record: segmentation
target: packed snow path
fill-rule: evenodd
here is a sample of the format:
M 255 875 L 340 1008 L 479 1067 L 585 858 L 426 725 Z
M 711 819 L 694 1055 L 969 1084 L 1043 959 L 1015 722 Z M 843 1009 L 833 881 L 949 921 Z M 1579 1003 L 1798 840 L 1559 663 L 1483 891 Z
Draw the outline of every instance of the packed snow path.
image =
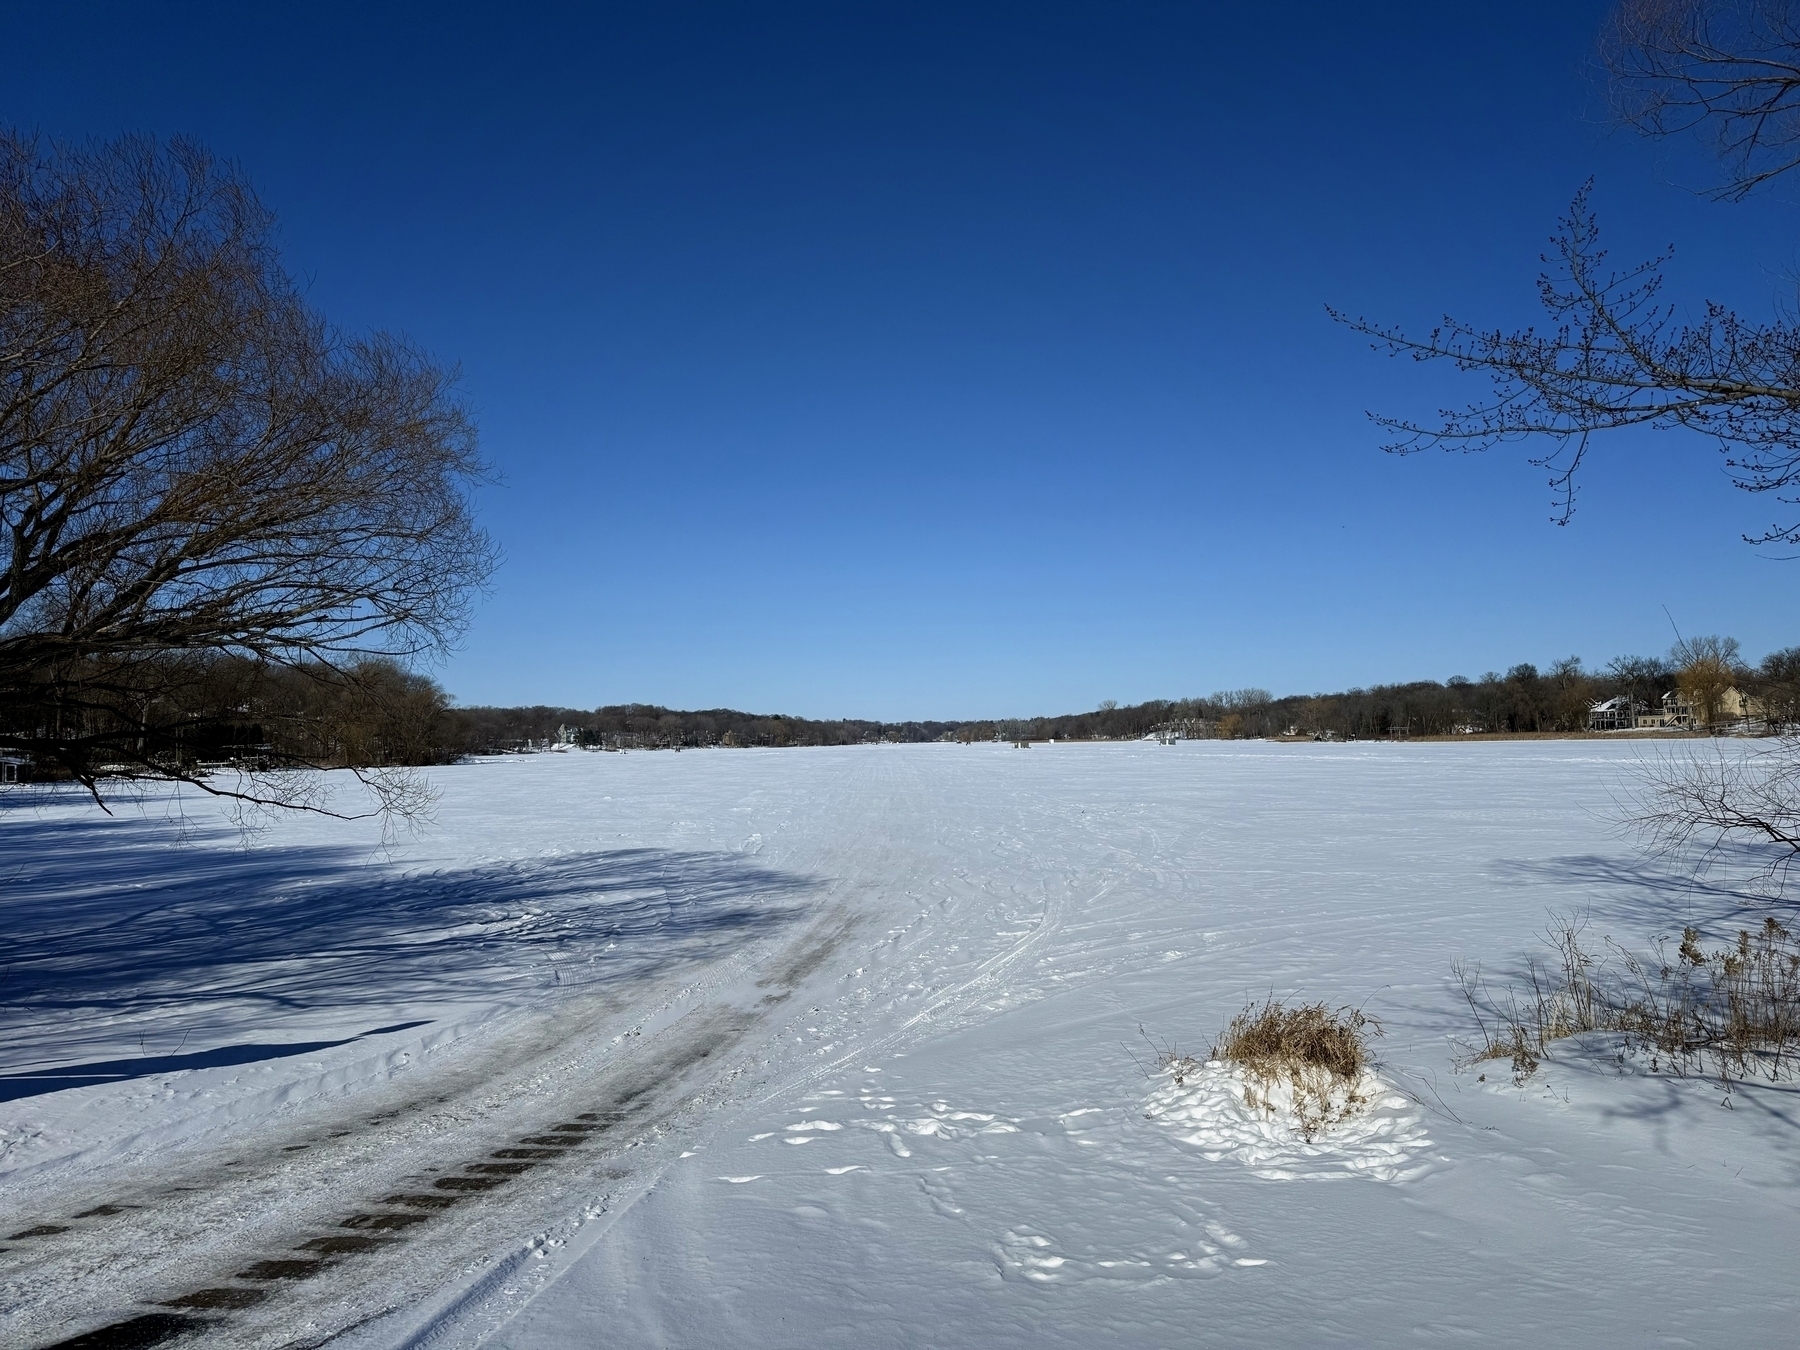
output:
M 446 768 L 435 828 L 388 850 L 359 825 L 285 819 L 248 848 L 205 801 L 149 800 L 107 821 L 74 799 L 9 797 L 1 804 L 9 949 L 0 994 L 0 1260 L 6 1344 L 45 1345 L 107 1327 L 107 1344 L 511 1346 L 1326 1345 L 1425 1339 L 1618 1345 L 1782 1342 L 1792 1328 L 1800 1106 L 1786 1089 L 1744 1089 L 1723 1109 L 1715 1086 L 1621 1073 L 1602 1047 L 1561 1057 L 1520 1090 L 1504 1071 L 1453 1073 L 1451 1036 L 1470 1030 L 1449 969 L 1458 956 L 1516 968 L 1552 909 L 1588 911 L 1596 928 L 1635 942 L 1689 920 L 1727 922 L 1749 901 L 1647 865 L 1605 822 L 1634 745 L 1539 744 L 935 747 L 533 756 Z M 1368 1114 L 1308 1144 L 1242 1110 L 1226 1077 L 1146 1081 L 1139 1029 L 1201 1052 L 1234 1011 L 1269 992 L 1361 1005 L 1384 1021 L 1380 1089 Z

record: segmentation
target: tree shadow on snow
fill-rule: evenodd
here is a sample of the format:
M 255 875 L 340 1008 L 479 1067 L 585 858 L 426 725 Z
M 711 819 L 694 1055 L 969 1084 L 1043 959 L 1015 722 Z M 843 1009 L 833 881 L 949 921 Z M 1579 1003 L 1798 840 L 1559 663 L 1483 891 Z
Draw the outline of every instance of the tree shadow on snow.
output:
M 121 1082 L 185 1070 L 233 1066 L 313 1053 L 373 1036 L 389 1034 L 429 1024 L 429 1019 L 375 1028 L 355 1036 L 327 1041 L 232 1045 L 188 1054 L 150 1055 L 72 1065 L 57 1069 L 0 1075 L 0 1103 L 77 1087 Z
M 1587 912 L 1595 920 L 1629 922 L 1642 931 L 1658 931 L 1691 923 L 1700 927 L 1760 924 L 1774 904 L 1789 909 L 1792 903 L 1775 901 L 1752 880 L 1768 862 L 1766 850 L 1737 848 L 1721 851 L 1707 870 L 1699 871 L 1652 858 L 1590 854 L 1531 860 L 1500 860 L 1488 870 L 1515 884 L 1578 888 L 1582 893 L 1551 902 L 1549 908 Z
M 321 847 L 232 848 L 230 830 L 187 846 L 173 846 L 167 824 L 115 819 L 42 820 L 20 813 L 3 822 L 6 864 L 0 873 L 0 1053 L 16 1069 L 67 1061 L 78 1042 L 108 1036 L 115 1059 L 123 1023 L 140 1020 L 164 1028 L 203 1023 L 201 1040 L 270 1029 L 271 1022 L 339 1009 L 469 1001 L 516 1002 L 567 986 L 640 975 L 719 953 L 785 923 L 820 883 L 733 854 L 631 849 L 516 860 L 428 873 L 401 874 L 356 849 Z M 141 1048 L 163 1068 L 198 1067 L 206 1055 L 248 1053 L 254 1046 L 184 1047 L 161 1043 Z M 85 1066 L 94 1073 L 132 1073 L 118 1062 Z M 305 1051 L 291 1044 L 261 1046 L 268 1056 Z M 311 1040 L 307 1049 L 341 1043 Z

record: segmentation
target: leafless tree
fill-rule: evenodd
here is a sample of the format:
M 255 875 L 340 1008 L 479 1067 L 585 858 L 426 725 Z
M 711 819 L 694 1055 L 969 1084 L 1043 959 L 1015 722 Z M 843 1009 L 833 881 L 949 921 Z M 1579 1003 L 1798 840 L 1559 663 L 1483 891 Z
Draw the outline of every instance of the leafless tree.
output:
M 1488 331 L 1449 317 L 1422 339 L 1363 319 L 1335 316 L 1375 340 L 1376 349 L 1422 361 L 1449 360 L 1459 369 L 1489 377 L 1490 395 L 1459 410 L 1442 410 L 1436 426 L 1372 413 L 1373 419 L 1394 436 L 1383 448 L 1402 455 L 1435 448 L 1480 452 L 1508 442 L 1536 439 L 1548 447 L 1529 462 L 1550 471 L 1556 523 L 1566 524 L 1574 512 L 1577 473 L 1594 433 L 1633 426 L 1691 429 L 1717 441 L 1738 487 L 1792 506 L 1800 479 L 1800 326 L 1781 318 L 1757 324 L 1713 303 L 1696 322 L 1683 322 L 1661 298 L 1663 257 L 1620 271 L 1608 269 L 1584 187 L 1564 219 L 1539 282 L 1540 301 L 1556 325 L 1548 330 Z M 1756 543 L 1800 543 L 1800 521 L 1789 518 L 1750 538 Z
M 306 679 L 354 683 L 370 658 L 417 659 L 442 649 L 458 632 L 496 555 L 471 515 L 468 491 L 483 473 L 472 423 L 449 372 L 399 337 L 343 335 L 308 305 L 276 255 L 272 219 L 240 172 L 190 143 L 130 138 L 83 148 L 0 132 L 0 673 L 0 748 L 60 766 L 94 791 L 105 774 L 184 779 L 208 790 L 255 800 L 296 801 L 276 780 L 214 782 L 196 768 L 191 748 L 229 710 L 197 694 L 224 669 L 304 671 Z
M 1623 803 L 1622 821 L 1656 851 L 1685 861 L 1702 870 L 1725 857 L 1732 846 L 1748 845 L 1756 860 L 1754 876 L 1779 895 L 1800 857 L 1800 745 L 1791 739 L 1762 743 L 1764 747 L 1746 754 L 1711 742 L 1703 748 L 1690 744 L 1645 759 L 1638 769 L 1633 789 Z
M 1800 725 L 1800 648 L 1787 648 L 1767 654 L 1755 673 L 1754 690 L 1763 716 L 1772 729 L 1793 733 Z
M 1640 704 L 1648 705 L 1657 687 L 1667 681 L 1670 672 L 1668 664 L 1659 658 L 1630 656 L 1620 656 L 1608 662 L 1607 672 L 1634 705 Z
M 1698 431 L 1717 442 L 1736 485 L 1789 506 L 1800 504 L 1800 323 L 1780 306 L 1770 320 L 1749 320 L 1716 303 L 1685 322 L 1662 294 L 1668 253 L 1622 270 L 1609 267 L 1585 185 L 1556 233 L 1537 286 L 1551 326 L 1505 332 L 1447 318 L 1425 337 L 1333 312 L 1381 350 L 1421 361 L 1443 360 L 1488 380 L 1488 396 L 1428 423 L 1373 415 L 1392 436 L 1385 448 L 1401 454 L 1432 448 L 1483 450 L 1518 440 L 1545 446 L 1530 462 L 1550 471 L 1557 523 L 1567 523 L 1574 509 L 1577 471 L 1595 433 L 1636 426 Z M 1725 174 L 1710 196 L 1732 202 L 1800 166 L 1800 0 L 1617 0 L 1600 45 L 1618 120 L 1653 138 L 1691 131 L 1710 138 Z M 1785 739 L 1750 755 L 1720 746 L 1678 751 L 1648 762 L 1624 816 L 1658 848 L 1710 860 L 1728 845 L 1750 843 L 1772 859 L 1763 873 L 1779 891 L 1800 851 L 1800 742 Z M 1743 679 L 1734 646 L 1681 643 L 1672 656 L 1684 693 L 1711 719 L 1726 686 Z M 1750 542 L 1800 545 L 1800 521 L 1789 510 Z
M 1738 642 L 1730 637 L 1699 636 L 1679 639 L 1671 651 L 1671 661 L 1676 671 L 1677 687 L 1692 709 L 1698 726 L 1704 729 L 1713 729 L 1720 720 L 1728 690 L 1747 683 L 1748 672 L 1740 659 Z
M 1546 445 L 1530 462 L 1550 471 L 1556 522 L 1567 523 L 1575 507 L 1576 475 L 1594 433 L 1634 426 L 1693 429 L 1715 440 L 1738 487 L 1792 506 L 1800 497 L 1800 326 L 1787 316 L 1753 321 L 1715 303 L 1687 322 L 1663 298 L 1663 268 L 1671 253 L 1621 269 L 1610 268 L 1585 186 L 1561 223 L 1537 286 L 1552 327 L 1506 332 L 1447 318 L 1426 336 L 1332 311 L 1335 317 L 1372 339 L 1376 349 L 1422 361 L 1442 360 L 1488 378 L 1490 395 L 1459 410 L 1442 410 L 1434 423 L 1371 414 L 1393 436 L 1384 449 L 1403 454 L 1430 448 L 1476 451 L 1523 439 Z M 1800 163 L 1800 5 L 1775 0 L 1619 0 L 1602 45 L 1618 115 L 1648 135 L 1694 130 L 1713 132 L 1728 175 L 1716 195 L 1734 200 Z M 1750 542 L 1800 544 L 1800 521 L 1785 513 Z
M 1708 193 L 1721 200 L 1738 200 L 1766 182 L 1800 166 L 1800 10 L 1786 0 L 1620 0 L 1602 34 L 1601 49 L 1613 112 L 1619 121 L 1655 137 L 1697 130 L 1710 139 L 1727 176 Z

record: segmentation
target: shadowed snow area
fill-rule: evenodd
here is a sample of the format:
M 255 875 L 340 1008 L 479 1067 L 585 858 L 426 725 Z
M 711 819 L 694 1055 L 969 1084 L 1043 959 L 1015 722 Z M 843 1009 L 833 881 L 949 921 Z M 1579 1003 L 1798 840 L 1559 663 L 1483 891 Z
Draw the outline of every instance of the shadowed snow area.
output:
M 594 989 L 628 987 L 739 948 L 788 920 L 815 882 L 777 872 L 742 853 L 630 847 L 493 859 L 494 836 L 437 840 L 436 856 L 401 860 L 350 833 L 355 844 L 316 842 L 333 834 L 325 821 L 285 821 L 285 832 L 311 840 L 259 842 L 221 824 L 206 801 L 103 816 L 73 793 L 33 791 L 0 799 L 8 874 L 0 906 L 7 942 L 0 974 L 0 1102 L 17 1102 L 14 1118 L 0 1122 L 0 1169 L 41 1166 L 145 1128 L 160 1136 L 216 1126 L 219 1108 L 254 1111 L 305 1096 L 344 1094 L 347 1082 L 379 1080 L 495 1021 Z
M 1789 1268 L 1800 1225 L 1800 1099 L 1791 1087 L 1667 1079 L 1621 1062 L 1604 1036 L 1568 1043 L 1522 1088 L 1503 1064 L 1456 1070 L 1456 1039 L 1474 1032 L 1450 970 L 1463 957 L 1502 983 L 1535 951 L 1549 910 L 1590 913 L 1594 930 L 1639 948 L 1686 921 L 1716 928 L 1765 911 L 1722 870 L 1702 883 L 1640 857 L 1606 823 L 1636 750 L 1625 743 L 924 746 L 519 757 L 443 769 L 437 826 L 382 853 L 373 829 L 295 818 L 246 849 L 200 820 L 176 830 L 153 812 L 106 823 L 74 802 L 0 812 L 16 881 L 9 885 L 0 1166 L 23 1234 L 0 1251 L 5 1314 L 28 1345 L 176 1306 L 209 1308 L 193 1344 L 478 1347 L 1371 1345 L 1406 1341 L 1565 1345 L 1782 1344 L 1800 1311 Z M 1234 1013 L 1269 996 L 1360 1006 L 1383 1025 L 1360 1109 L 1310 1140 L 1247 1101 L 1237 1069 L 1204 1065 L 1181 1082 L 1143 1072 L 1140 1030 L 1201 1058 Z M 138 1074 L 17 1096 L 28 1074 Z M 287 1284 L 254 1273 L 352 1247 Z M 436 1185 L 463 1197 L 410 1219 L 397 1209 Z M 114 1190 L 143 1210 L 96 1219 Z
M 235 1066 L 326 1050 L 371 1036 L 392 1034 L 429 1024 L 421 1021 L 371 1029 L 359 1036 L 330 1041 L 231 1045 L 189 1054 L 141 1055 L 135 1058 L 95 1061 L 52 1069 L 0 1074 L 0 1102 L 78 1087 L 124 1081 L 198 1069 Z
M 145 821 L 44 820 L 16 810 L 3 822 L 14 872 L 3 907 L 8 949 L 0 984 L 0 1094 L 18 1095 L 18 1064 L 52 1051 L 59 1062 L 93 1041 L 116 1042 L 120 1028 L 153 1038 L 138 1046 L 145 1073 L 192 1066 L 230 1051 L 199 1049 L 208 1040 L 249 1028 L 265 1031 L 304 1023 L 311 1014 L 501 999 L 653 967 L 739 940 L 782 917 L 770 899 L 805 887 L 739 856 L 625 848 L 406 874 L 340 847 L 243 848 L 234 832 L 216 829 L 172 843 L 166 828 Z M 67 1066 L 66 1073 L 119 1071 L 110 1065 Z

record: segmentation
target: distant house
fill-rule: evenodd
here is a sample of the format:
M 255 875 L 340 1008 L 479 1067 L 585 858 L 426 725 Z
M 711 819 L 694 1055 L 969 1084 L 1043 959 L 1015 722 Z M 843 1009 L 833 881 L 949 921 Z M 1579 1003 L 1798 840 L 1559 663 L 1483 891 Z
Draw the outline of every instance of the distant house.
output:
M 1721 697 L 1717 710 L 1719 722 L 1743 726 L 1760 720 L 1764 716 L 1761 702 L 1744 694 L 1735 687 L 1727 689 Z
M 1685 730 L 1690 731 L 1708 729 L 1698 709 L 1677 689 L 1664 694 L 1655 710 L 1639 706 L 1632 724 L 1639 729 Z M 1713 727 L 1730 727 L 1747 731 L 1754 731 L 1760 723 L 1762 712 L 1757 702 L 1734 687 L 1729 687 L 1721 695 L 1716 706 Z M 1597 704 L 1595 710 L 1605 705 Z
M 1612 731 L 1634 729 L 1640 726 L 1646 709 L 1645 705 L 1625 695 L 1619 695 L 1594 704 L 1590 708 L 1588 727 L 1589 731 Z
M 1693 730 L 1697 724 L 1694 710 L 1677 689 L 1662 695 L 1658 704 L 1653 707 L 1639 703 L 1634 705 L 1630 727 L 1641 730 Z M 1596 712 L 1607 704 L 1595 704 Z M 1607 700 L 1608 705 L 1621 700 Z
M 1744 694 L 1734 686 L 1722 693 L 1716 709 L 1714 728 L 1752 734 L 1766 731 L 1766 713 L 1761 700 Z

